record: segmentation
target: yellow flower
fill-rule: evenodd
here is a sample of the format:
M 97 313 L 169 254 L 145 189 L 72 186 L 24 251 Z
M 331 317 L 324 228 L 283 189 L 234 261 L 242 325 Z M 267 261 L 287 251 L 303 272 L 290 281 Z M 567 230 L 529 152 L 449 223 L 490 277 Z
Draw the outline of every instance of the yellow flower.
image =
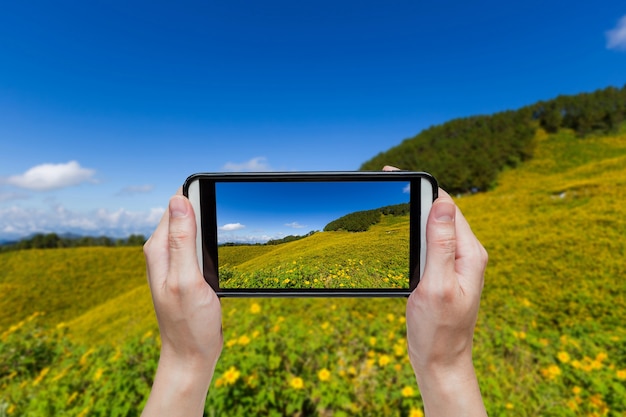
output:
M 421 409 L 413 408 L 410 411 L 409 417 L 424 417 L 424 414 Z
M 514 337 L 521 340 L 525 340 L 526 338 L 526 332 L 522 331 L 513 331 L 513 333 Z
M 240 371 L 232 365 L 222 376 L 224 383 L 228 385 L 232 385 L 239 379 L 240 375 Z
M 252 303 L 250 307 L 250 312 L 253 314 L 257 314 L 261 312 L 261 307 L 258 303 L 254 302 L 256 303 Z
M 329 370 L 325 368 L 322 368 L 318 373 L 318 377 L 320 381 L 326 381 L 330 380 L 331 376 L 331 374 Z
M 608 358 L 608 357 L 607 353 L 604 352 L 600 352 L 596 357 L 596 361 L 601 362 Z
M 111 363 L 112 362 L 115 362 L 121 358 L 122 356 L 122 351 L 118 348 L 116 348 L 116 352 L 114 356 L 110 358 Z
M 391 362 L 391 358 L 387 355 L 381 355 L 378 362 L 381 367 L 385 366 Z
M 575 411 L 579 410 L 578 409 L 578 404 L 576 400 L 575 399 L 571 399 L 567 401 L 567 406 L 570 410 Z
M 96 350 L 92 348 L 91 348 L 85 352 L 81 357 L 79 361 L 79 363 L 81 366 L 85 366 L 87 364 L 87 360 L 90 355 Z
M 393 348 L 394 350 L 394 354 L 399 357 L 404 357 L 402 356 L 406 355 L 406 348 L 404 345 L 400 344 L 395 344 Z
M 250 343 L 250 339 L 247 335 L 243 334 L 245 335 L 240 336 L 238 340 L 238 342 L 240 345 L 244 345 L 244 346 Z
M 37 377 L 33 382 L 34 387 L 35 386 L 39 384 L 45 377 L 48 373 L 50 369 L 48 368 L 50 367 L 46 367 L 41 370 L 39 375 Z
M 95 373 L 93 379 L 94 382 L 99 380 L 102 376 L 104 371 L 104 369 L 100 368 L 98 368 Z
M 403 397 L 411 397 L 414 395 L 414 391 L 412 387 L 410 386 L 406 386 L 402 389 L 401 393 Z
M 87 416 L 90 410 L 89 411 L 89 407 L 86 407 L 86 408 L 82 410 L 80 414 L 79 413 L 78 417 L 83 417 Z
M 505 406 L 505 407 L 507 410 L 511 410 L 514 409 L 514 405 L 513 404 L 509 402 L 510 403 L 506 403 Z
M 578 386 L 576 386 L 572 388 L 572 392 L 576 395 L 579 395 L 582 391 L 582 389 Z
M 293 377 L 290 382 L 290 386 L 293 388 L 298 390 L 303 388 L 304 387 L 304 383 L 302 379 L 299 377 Z
M 625 369 L 619 370 L 617 372 L 617 378 L 621 380 L 626 380 L 626 367 Z
M 375 337 L 370 337 L 369 342 L 370 346 L 374 346 L 375 345 L 377 341 Z
M 564 351 L 560 351 L 557 355 L 558 360 L 563 363 L 567 363 L 570 361 L 570 357 L 568 353 Z
M 550 366 L 541 370 L 542 375 L 546 378 L 551 380 L 554 379 L 560 375 L 561 375 L 561 369 L 556 365 L 550 365 Z

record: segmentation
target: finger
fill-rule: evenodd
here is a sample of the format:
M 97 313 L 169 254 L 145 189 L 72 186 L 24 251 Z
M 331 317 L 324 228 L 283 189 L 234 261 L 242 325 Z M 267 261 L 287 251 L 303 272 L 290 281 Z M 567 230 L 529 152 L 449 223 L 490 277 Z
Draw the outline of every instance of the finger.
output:
M 164 212 L 161 218 L 157 227 L 146 243 L 152 241 L 163 242 L 166 238 L 168 233 L 169 223 L 169 208 L 164 211 Z M 179 187 L 174 195 L 182 195 L 182 187 Z
M 383 171 L 389 172 L 392 171 L 400 171 L 400 169 L 396 167 L 387 165 L 385 165 L 382 170 Z
M 456 218 L 456 234 L 457 238 L 456 259 L 456 269 L 459 275 L 459 280 L 464 277 L 475 278 L 469 283 L 476 286 L 477 289 L 482 289 L 484 273 L 488 260 L 488 256 L 487 252 L 474 234 L 464 216 L 458 211 Z
M 196 227 L 195 218 L 192 207 L 188 199 L 180 195 L 175 195 L 170 199 L 169 208 L 169 224 L 168 233 L 169 255 L 169 276 L 178 280 L 181 285 L 192 282 L 199 272 L 196 249 Z
M 424 284 L 444 287 L 451 284 L 450 279 L 455 277 L 455 270 L 456 248 L 457 244 L 455 220 L 458 212 L 456 206 L 447 193 L 443 192 L 433 204 L 427 221 L 426 234 L 427 248 L 425 270 L 422 280 Z
M 152 287 L 158 285 L 157 280 L 161 281 L 165 278 L 165 274 L 158 272 L 166 271 L 169 259 L 167 238 L 168 240 L 169 216 L 169 211 L 167 208 L 163 214 L 156 229 L 146 242 L 143 247 L 144 256 L 146 261 L 148 284 Z

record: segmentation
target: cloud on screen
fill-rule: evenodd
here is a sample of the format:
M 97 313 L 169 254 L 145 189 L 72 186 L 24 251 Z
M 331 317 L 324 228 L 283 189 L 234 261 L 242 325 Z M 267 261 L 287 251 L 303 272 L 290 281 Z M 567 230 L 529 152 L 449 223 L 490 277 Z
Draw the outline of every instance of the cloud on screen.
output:
M 289 223 L 287 223 L 284 225 L 291 228 L 298 229 L 305 228 L 306 226 L 307 225 L 302 225 L 297 222 L 293 222 Z
M 608 49 L 612 49 L 626 51 L 626 14 L 618 22 L 616 27 L 606 32 L 607 43 L 606 46 Z
M 230 232 L 240 230 L 245 228 L 245 225 L 244 225 L 240 223 L 230 223 L 222 226 L 218 228 L 220 231 Z

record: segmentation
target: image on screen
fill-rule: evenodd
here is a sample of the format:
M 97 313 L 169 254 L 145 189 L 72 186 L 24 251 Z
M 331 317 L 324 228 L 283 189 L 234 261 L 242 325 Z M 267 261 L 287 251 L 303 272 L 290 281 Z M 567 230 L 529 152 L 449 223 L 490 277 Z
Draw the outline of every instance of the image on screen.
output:
M 409 289 L 409 223 L 410 181 L 402 181 L 314 182 L 216 182 L 215 188 L 220 289 L 345 289 Z

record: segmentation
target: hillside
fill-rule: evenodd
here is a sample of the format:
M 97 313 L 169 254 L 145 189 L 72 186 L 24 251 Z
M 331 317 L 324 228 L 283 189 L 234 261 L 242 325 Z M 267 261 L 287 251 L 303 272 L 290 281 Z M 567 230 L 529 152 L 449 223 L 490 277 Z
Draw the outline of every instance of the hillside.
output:
M 595 133 L 606 134 L 616 133 L 626 117 L 626 85 L 621 88 L 610 87 L 593 92 L 567 96 L 560 96 L 548 101 L 542 101 L 514 110 L 505 111 L 489 115 L 480 115 L 456 119 L 429 128 L 393 147 L 378 154 L 361 166 L 361 170 L 378 170 L 385 165 L 393 165 L 406 170 L 425 171 L 434 175 L 444 189 L 453 192 L 485 191 L 496 187 L 499 173 L 508 168 L 513 168 L 533 157 L 535 145 L 533 139 L 539 128 L 553 134 L 562 128 L 574 131 L 579 138 Z
M 116 248 L 98 247 L 86 247 L 67 249 L 39 249 L 12 251 L 0 254 L 0 294 L 0 330 L 15 323 L 36 312 L 45 312 L 44 321 L 52 325 L 73 320 L 97 307 L 138 288 L 146 289 L 145 266 L 141 247 L 120 247 Z
M 594 133 L 583 136 L 565 128 L 551 134 L 540 128 L 532 135 L 533 158 L 500 173 L 492 191 L 455 198 L 490 255 L 474 347 L 475 363 L 489 415 L 531 416 L 618 415 L 626 414 L 626 262 L 626 127 L 617 132 L 606 136 Z M 2 325 L 0 329 L 0 409 L 12 409 L 15 415 L 78 415 L 86 410 L 91 415 L 134 415 L 146 395 L 159 351 L 141 252 L 136 248 L 86 248 L 0 253 L 0 273 Z M 225 345 L 207 402 L 207 415 L 332 415 L 356 415 L 405 416 L 422 405 L 406 355 L 404 317 L 405 299 L 222 299 Z M 268 253 L 282 247 L 230 247 L 234 265 L 270 264 L 276 260 Z M 291 243 L 296 263 L 306 260 L 315 235 Z M 40 362 L 17 366 L 11 351 L 33 352 L 36 345 Z M 45 317 L 32 317 L 9 329 L 12 316 L 16 322 L 36 311 L 47 311 Z M 57 322 L 65 321 L 69 338 L 54 336 Z M 374 254 L 388 248 L 379 243 L 367 249 Z M 295 388 L 294 378 L 301 378 L 302 388 Z M 12 368 L 2 368 L 2 363 L 11 363 Z
M 363 232 L 332 231 L 318 232 L 304 239 L 273 246 L 264 250 L 254 249 L 248 252 L 245 247 L 228 246 L 219 248 L 220 264 L 220 277 L 229 277 L 222 281 L 222 288 L 400 288 L 408 288 L 409 254 L 409 216 L 381 215 L 380 211 L 376 211 L 379 222 Z

